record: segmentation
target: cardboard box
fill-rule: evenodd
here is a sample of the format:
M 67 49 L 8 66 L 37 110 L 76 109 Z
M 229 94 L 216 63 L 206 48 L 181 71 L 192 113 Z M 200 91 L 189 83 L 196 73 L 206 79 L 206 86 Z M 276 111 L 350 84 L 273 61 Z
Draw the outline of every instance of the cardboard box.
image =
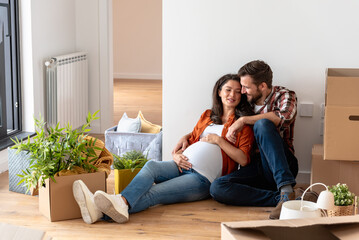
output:
M 355 161 L 342 161 L 338 160 L 328 161 L 324 160 L 324 150 L 322 144 L 313 145 L 312 152 L 312 159 L 311 180 L 311 184 L 320 182 L 330 186 L 339 183 L 346 183 L 348 186 L 350 191 L 354 193 L 355 195 L 359 195 L 359 162 Z M 319 193 L 326 189 L 322 186 L 314 186 L 313 190 Z
M 357 90 L 359 87 L 359 69 L 341 69 L 327 68 L 326 85 L 325 112 L 324 137 L 324 160 L 340 160 L 359 161 L 359 95 Z
M 74 181 L 80 179 L 86 184 L 89 189 L 93 193 L 98 190 L 106 191 L 106 179 L 105 172 L 98 172 L 94 173 L 84 174 L 65 176 L 55 177 L 56 183 L 51 180 L 47 179 L 45 182 L 46 186 L 39 189 L 39 209 L 42 214 L 48 218 L 51 222 L 70 219 L 81 218 L 81 214 L 80 209 L 78 205 L 73 196 L 72 186 Z
M 296 240 L 309 239 L 324 240 L 339 239 L 350 240 L 359 239 L 359 215 L 353 216 L 312 218 L 302 219 L 280 220 L 245 221 L 239 222 L 225 222 L 221 224 L 221 240 L 228 240 L 245 239 L 247 240 L 254 239 L 258 240 L 267 239 L 287 239 Z

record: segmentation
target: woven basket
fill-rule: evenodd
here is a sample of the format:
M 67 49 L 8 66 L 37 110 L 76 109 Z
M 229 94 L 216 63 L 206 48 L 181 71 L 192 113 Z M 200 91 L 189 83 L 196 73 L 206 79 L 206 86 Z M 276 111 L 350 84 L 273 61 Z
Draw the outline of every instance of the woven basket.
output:
M 348 206 L 335 206 L 333 209 L 329 210 L 328 211 L 328 216 L 330 217 L 339 216 L 343 216 L 354 215 L 354 205 L 350 205 Z

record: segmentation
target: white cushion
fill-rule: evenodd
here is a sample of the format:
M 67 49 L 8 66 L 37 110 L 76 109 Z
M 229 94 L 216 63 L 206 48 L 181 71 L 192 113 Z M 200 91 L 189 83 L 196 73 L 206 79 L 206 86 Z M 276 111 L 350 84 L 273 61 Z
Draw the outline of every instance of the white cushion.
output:
M 117 132 L 122 132 L 137 133 L 140 131 L 141 127 L 141 120 L 139 116 L 135 118 L 129 118 L 125 112 L 119 122 L 117 128 Z

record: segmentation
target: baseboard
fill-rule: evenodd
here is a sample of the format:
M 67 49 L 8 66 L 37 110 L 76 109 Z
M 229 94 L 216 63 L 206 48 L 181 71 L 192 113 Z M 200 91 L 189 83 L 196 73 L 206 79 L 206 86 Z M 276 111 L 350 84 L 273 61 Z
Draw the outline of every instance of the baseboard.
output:
M 296 182 L 302 184 L 310 184 L 310 182 L 311 172 L 309 171 L 299 171 L 297 176 L 296 178 Z
M 8 170 L 8 153 L 7 149 L 3 149 L 5 150 L 0 151 L 0 173 L 4 172 Z
M 114 73 L 113 75 L 114 79 L 136 79 L 153 80 L 162 80 L 162 74 L 146 74 L 128 73 Z

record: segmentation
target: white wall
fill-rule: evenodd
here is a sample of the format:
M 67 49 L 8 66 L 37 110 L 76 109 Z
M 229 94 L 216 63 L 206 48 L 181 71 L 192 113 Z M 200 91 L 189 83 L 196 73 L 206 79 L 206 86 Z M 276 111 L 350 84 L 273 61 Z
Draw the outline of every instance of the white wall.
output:
M 105 1 L 97 0 L 31 0 L 20 0 L 20 43 L 22 106 L 23 131 L 34 131 L 34 123 L 33 116 L 38 117 L 40 113 L 44 118 L 45 100 L 45 74 L 44 61 L 48 58 L 76 51 L 87 51 L 89 58 L 89 90 L 89 111 L 94 112 L 100 109 L 99 118 L 91 125 L 92 133 L 103 133 L 108 128 L 112 126 L 113 112 L 113 87 L 112 22 L 112 0 Z M 0 172 L 8 170 L 6 150 L 0 152 Z
M 114 45 L 113 49 L 114 61 L 114 78 L 139 79 L 162 79 L 162 0 L 113 0 L 113 31 Z
M 104 131 L 113 125 L 113 85 L 112 30 L 112 0 L 105 1 L 99 0 L 76 0 L 76 50 L 88 52 L 89 58 L 89 110 L 93 113 L 98 110 L 100 110 L 99 115 L 100 119 L 95 121 L 91 126 L 91 129 L 96 133 L 104 133 Z
M 112 123 L 113 108 L 112 85 L 112 40 L 109 39 L 112 27 L 112 19 L 107 19 L 113 15 L 110 12 L 112 1 L 86 0 L 32 0 L 31 2 L 22 0 L 20 5 L 21 19 L 20 23 L 21 27 L 21 55 L 22 77 L 22 97 L 24 106 L 23 111 L 23 129 L 26 131 L 34 131 L 33 116 L 37 116 L 41 113 L 44 117 L 45 101 L 45 91 L 44 60 L 56 56 L 77 51 L 85 51 L 89 53 L 89 109 L 92 113 L 100 109 L 100 120 L 97 120 L 92 126 L 93 132 L 98 133 L 103 133 Z
M 24 130 L 30 131 L 34 131 L 33 116 L 38 117 L 40 113 L 44 116 L 45 102 L 44 67 L 44 60 L 51 57 L 75 51 L 76 42 L 75 13 L 75 2 L 71 0 L 56 1 L 38 0 L 32 0 L 30 5 L 28 1 L 21 1 L 20 5 L 21 11 L 23 17 L 21 23 L 21 34 L 24 30 L 25 35 L 20 35 L 22 42 L 22 49 L 24 53 L 21 66 L 23 67 L 22 86 L 23 99 L 29 101 L 24 101 L 23 112 Z M 32 108 L 34 112 L 27 111 Z
M 211 107 L 211 90 L 216 80 L 225 73 L 236 73 L 242 65 L 252 60 L 261 59 L 265 61 L 271 66 L 274 73 L 274 84 L 285 86 L 296 91 L 299 103 L 314 103 L 314 112 L 312 118 L 297 117 L 294 142 L 299 165 L 301 182 L 309 182 L 309 174 L 311 166 L 311 148 L 313 144 L 322 142 L 319 129 L 321 125 L 320 104 L 324 102 L 325 70 L 329 67 L 359 67 L 359 20 L 357 13 L 359 2 L 354 0 L 342 2 L 333 0 L 303 1 L 289 0 L 285 1 L 277 0 L 185 0 L 181 1 L 163 1 L 163 98 L 164 160 L 171 159 L 170 152 L 180 136 L 190 132 L 204 109 Z

